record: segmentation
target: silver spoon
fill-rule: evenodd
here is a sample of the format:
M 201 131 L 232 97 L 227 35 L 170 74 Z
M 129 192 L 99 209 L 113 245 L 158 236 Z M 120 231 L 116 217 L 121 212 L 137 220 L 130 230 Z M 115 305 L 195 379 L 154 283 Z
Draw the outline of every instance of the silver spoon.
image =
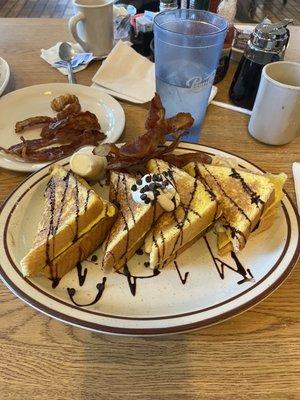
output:
M 70 44 L 66 42 L 62 42 L 59 47 L 59 55 L 60 59 L 67 62 L 68 73 L 68 77 L 69 83 L 73 84 L 76 83 L 76 80 L 72 69 L 71 62 L 72 59 L 75 54 L 75 52 L 71 45 Z

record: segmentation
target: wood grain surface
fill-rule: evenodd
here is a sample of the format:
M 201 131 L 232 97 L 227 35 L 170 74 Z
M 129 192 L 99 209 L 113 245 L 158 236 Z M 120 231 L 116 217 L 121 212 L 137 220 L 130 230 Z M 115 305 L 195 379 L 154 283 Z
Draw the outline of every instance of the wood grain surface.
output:
M 263 400 L 300 399 L 300 270 L 298 265 L 284 284 L 267 299 L 249 311 L 224 323 L 205 329 L 186 334 L 152 338 L 131 338 L 102 335 L 86 331 L 61 323 L 39 313 L 15 297 L 4 285 L 0 283 L 0 399 L 26 400 L 61 399 L 143 399 L 220 399 L 225 400 L 240 399 Z M 51 82 L 66 82 L 66 78 L 39 57 L 41 47 L 47 48 L 60 40 L 69 39 L 66 20 L 34 19 L 0 19 L 0 56 L 6 59 L 11 66 L 12 78 L 8 91 L 35 84 Z M 201 143 L 221 148 L 239 155 L 267 170 L 275 173 L 283 171 L 288 175 L 287 189 L 294 200 L 294 191 L 291 173 L 292 161 L 300 161 L 300 139 L 281 147 L 271 147 L 252 140 L 247 131 L 248 117 L 244 115 L 210 105 L 202 131 Z M 126 128 L 121 139 L 127 139 L 142 132 L 147 105 L 137 106 L 122 102 L 126 115 Z M 1 204 L 13 188 L 24 179 L 25 175 L 0 169 L 0 198 Z M 300 27 L 292 27 L 291 41 L 286 59 L 300 61 Z M 100 65 L 96 62 L 77 75 L 78 83 L 90 85 L 92 76 Z M 231 65 L 227 78 L 219 84 L 218 100 L 228 100 L 227 92 L 235 66 Z M 6 116 L 0 115 L 0 122 Z

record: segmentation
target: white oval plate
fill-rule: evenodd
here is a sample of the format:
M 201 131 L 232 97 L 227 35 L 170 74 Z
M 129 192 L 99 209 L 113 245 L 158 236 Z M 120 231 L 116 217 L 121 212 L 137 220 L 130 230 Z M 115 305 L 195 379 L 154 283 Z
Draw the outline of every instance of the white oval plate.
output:
M 8 84 L 10 76 L 10 69 L 8 64 L 4 59 L 0 57 L 0 96 L 1 96 Z
M 6 201 L 0 216 L 0 226 L 2 250 L 0 254 L 1 267 L 0 272 L 4 282 L 14 293 L 31 306 L 52 317 L 79 327 L 101 332 L 125 335 L 155 335 L 186 331 L 214 324 L 234 316 L 253 306 L 274 291 L 289 274 L 299 255 L 299 229 L 298 216 L 288 196 L 284 198 L 278 218 L 269 230 L 250 239 L 246 247 L 238 256 L 239 261 L 246 271 L 248 278 L 246 282 L 237 270 L 238 262 L 229 256 L 217 260 L 215 235 L 211 232 L 199 240 L 177 258 L 178 272 L 173 263 L 165 267 L 159 274 L 148 279 L 136 279 L 136 295 L 132 294 L 135 279 L 131 277 L 130 284 L 125 276 L 115 273 L 107 274 L 105 289 L 100 299 L 91 305 L 99 292 L 96 285 L 102 282 L 104 275 L 100 267 L 101 251 L 96 251 L 98 262 L 87 261 L 82 263 L 83 270 L 87 267 L 87 274 L 83 286 L 79 286 L 79 282 L 77 269 L 72 270 L 62 279 L 57 287 L 53 289 L 49 280 L 43 277 L 24 279 L 19 270 L 20 260 L 31 247 L 43 205 L 43 194 L 48 178 L 48 166 L 23 182 Z M 154 272 L 144 267 L 144 256 L 135 255 L 129 263 L 129 270 L 133 276 L 151 276 Z M 210 147 L 181 143 L 180 151 L 193 150 L 228 156 L 229 154 Z M 245 160 L 233 156 L 241 165 L 255 172 L 260 170 Z M 68 289 L 75 289 L 74 304 L 71 300 Z M 229 265 L 222 268 L 221 261 Z M 59 162 L 68 165 L 67 159 Z M 106 196 L 105 189 L 101 189 L 103 195 Z
M 125 114 L 120 104 L 111 96 L 94 88 L 81 85 L 71 85 L 67 83 L 50 83 L 27 87 L 15 91 L 3 96 L 0 100 L 0 115 L 5 117 L 0 118 L 0 146 L 7 148 L 14 144 L 20 142 L 20 134 L 15 134 L 15 123 L 32 116 L 43 115 L 55 116 L 55 112 L 50 108 L 50 103 L 53 98 L 62 94 L 69 93 L 77 95 L 84 111 L 88 110 L 96 115 L 98 119 L 103 132 L 106 133 L 107 137 L 104 142 L 114 143 L 118 140 L 122 133 L 125 125 Z M 0 167 L 16 171 L 29 172 L 37 171 L 49 163 L 32 163 L 24 161 L 15 156 L 0 152 Z M 42 128 L 39 127 L 26 130 L 21 134 L 27 139 L 33 139 L 38 138 Z

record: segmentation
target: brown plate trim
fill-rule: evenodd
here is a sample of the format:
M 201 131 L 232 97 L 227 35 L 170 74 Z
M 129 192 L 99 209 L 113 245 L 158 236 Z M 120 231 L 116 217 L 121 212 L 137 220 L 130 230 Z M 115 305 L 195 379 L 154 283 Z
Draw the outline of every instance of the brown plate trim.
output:
M 285 279 L 291 271 L 299 256 L 300 250 L 300 235 L 298 235 L 298 242 L 296 250 L 286 269 L 280 277 L 269 287 L 263 292 L 254 298 L 240 306 L 214 317 L 190 324 L 165 328 L 137 329 L 112 327 L 89 322 L 65 315 L 38 302 L 19 289 L 7 276 L 0 265 L 0 273 L 4 282 L 16 295 L 35 308 L 46 314 L 55 318 L 83 328 L 110 333 L 130 335 L 157 335 L 171 333 L 181 332 L 215 324 L 238 314 L 253 306 L 274 291 Z M 30 280 L 25 279 L 30 285 L 42 293 L 60 303 L 89 313 L 111 318 L 137 320 L 157 320 L 184 317 L 206 311 L 223 305 L 241 296 L 251 290 L 267 278 L 277 267 L 286 253 L 290 241 L 291 229 L 291 223 L 285 206 L 282 203 L 288 227 L 288 237 L 283 251 L 277 262 L 268 273 L 258 282 L 243 292 L 217 305 L 204 309 L 182 314 L 169 316 L 148 318 L 138 318 L 113 316 L 79 308 L 54 297 L 50 295 L 34 285 Z M 7 248 L 6 237 L 8 221 L 9 221 L 11 214 L 6 222 L 5 229 L 5 251 L 12 265 L 18 274 L 22 276 L 19 270 L 11 258 Z M 288 194 L 285 192 L 286 196 L 292 207 L 297 219 L 298 231 L 300 231 L 299 219 L 295 207 Z M 19 187 L 23 185 L 32 175 L 31 175 L 16 188 L 5 202 L 2 207 L 3 208 L 9 199 Z M 37 183 L 46 177 L 44 175 L 22 194 L 21 198 Z M 263 172 L 258 166 L 240 157 L 243 160 L 254 166 Z M 193 149 L 182 147 L 177 149 L 200 151 Z M 41 169 L 49 168 L 48 165 Z M 234 156 L 235 154 L 224 152 Z M 15 205 L 10 213 L 13 213 Z M 210 147 L 220 151 L 223 151 L 219 149 Z M 209 154 L 214 153 L 205 152 Z

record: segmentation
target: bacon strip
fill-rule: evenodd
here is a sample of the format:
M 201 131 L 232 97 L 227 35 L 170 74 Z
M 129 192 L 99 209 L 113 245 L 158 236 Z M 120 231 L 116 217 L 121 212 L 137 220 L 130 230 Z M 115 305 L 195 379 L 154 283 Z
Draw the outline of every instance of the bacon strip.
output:
M 55 117 L 59 120 L 65 119 L 66 118 L 70 115 L 79 113 L 81 110 L 81 106 L 79 102 L 77 101 L 66 106 L 62 111 L 58 112 L 57 116 Z
M 194 121 L 190 113 L 179 113 L 175 116 L 171 118 L 165 119 L 165 110 L 162 105 L 159 95 L 155 93 L 155 97 L 152 99 L 149 114 L 145 124 L 147 132 L 141 135 L 119 147 L 115 145 L 109 145 L 109 151 L 107 151 L 108 145 L 105 145 L 104 153 L 106 152 L 108 160 L 108 169 L 115 170 L 120 170 L 128 168 L 132 166 L 144 165 L 150 158 L 160 157 L 164 154 L 169 153 L 177 147 L 181 137 L 187 129 L 191 127 Z M 164 146 L 167 134 L 172 134 L 175 139 L 173 143 L 168 146 Z M 100 146 L 95 149 L 95 154 L 103 154 L 103 150 Z
M 17 122 L 15 126 L 15 132 L 18 133 L 22 132 L 25 129 L 33 126 L 43 124 L 50 123 L 54 120 L 51 117 L 47 116 L 34 116 L 36 117 L 31 117 L 26 119 L 22 121 Z
M 38 124 L 46 123 L 40 134 L 41 138 L 26 141 L 24 137 L 20 138 L 21 142 L 14 145 L 8 149 L 0 148 L 7 153 L 13 154 L 28 161 L 35 162 L 39 162 L 52 161 L 65 156 L 72 154 L 75 150 L 84 145 L 91 145 L 96 146 L 105 136 L 100 130 L 101 128 L 96 115 L 88 111 L 81 111 L 81 106 L 76 95 L 67 94 L 56 98 L 51 102 L 51 107 L 58 112 L 57 116 L 53 118 L 46 116 L 40 116 L 29 118 L 16 124 L 16 132 L 20 132 L 26 128 Z M 53 145 L 56 147 L 48 147 Z
M 14 154 L 28 161 L 35 162 L 41 162 L 52 161 L 70 155 L 79 148 L 84 145 L 91 145 L 96 146 L 100 140 L 104 139 L 105 135 L 98 131 L 84 131 L 83 133 L 79 134 L 72 140 L 64 140 L 63 142 L 57 138 L 47 139 L 43 138 L 39 139 L 27 140 L 21 137 L 22 142 L 12 146 L 7 150 L 1 149 L 8 153 Z M 63 143 L 63 145 L 55 147 L 46 147 L 57 143 Z
M 149 130 L 155 127 L 161 121 L 165 119 L 165 110 L 162 104 L 160 97 L 156 92 L 154 97 L 151 101 L 150 109 L 148 115 L 148 116 L 145 122 L 145 126 L 146 130 Z
M 56 120 L 49 124 L 49 126 L 43 128 L 41 133 L 41 137 L 46 138 L 51 138 L 58 135 L 62 136 L 65 133 L 63 132 L 72 130 L 75 136 L 77 132 L 85 130 L 100 130 L 100 125 L 96 116 L 96 115 L 88 111 L 83 112 L 81 111 L 80 113 L 68 115 L 66 118 L 60 120 Z
M 179 168 L 181 168 L 191 162 L 198 162 L 206 164 L 211 164 L 212 162 L 212 157 L 207 154 L 203 152 L 192 152 L 194 153 L 174 154 L 162 154 L 160 158 L 169 163 Z

